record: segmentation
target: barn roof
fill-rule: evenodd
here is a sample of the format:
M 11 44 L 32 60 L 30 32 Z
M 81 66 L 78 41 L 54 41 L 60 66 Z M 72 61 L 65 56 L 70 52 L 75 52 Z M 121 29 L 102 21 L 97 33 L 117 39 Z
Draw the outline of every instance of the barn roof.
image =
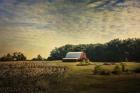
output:
M 69 52 L 67 53 L 65 58 L 80 58 L 80 57 L 83 52 Z

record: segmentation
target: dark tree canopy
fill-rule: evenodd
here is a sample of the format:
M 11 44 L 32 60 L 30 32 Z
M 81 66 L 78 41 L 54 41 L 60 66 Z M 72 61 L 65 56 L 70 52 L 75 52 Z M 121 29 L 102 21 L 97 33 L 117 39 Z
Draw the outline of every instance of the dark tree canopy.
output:
M 95 61 L 108 61 L 113 62 L 113 61 L 117 62 L 126 61 L 136 61 L 140 62 L 140 39 L 133 38 L 133 39 L 120 40 L 118 39 L 111 40 L 111 41 L 104 44 L 88 44 L 72 45 L 68 44 L 64 46 L 57 48 L 55 48 L 55 49 L 51 51 L 50 58 L 49 56 L 48 60 L 60 60 L 65 57 L 66 53 L 69 52 L 82 51 L 86 53 L 88 58 L 90 59 L 88 60 Z
M 19 52 L 15 52 L 12 54 L 8 53 L 8 54 L 1 57 L 0 60 L 3 61 L 25 61 L 26 59 L 26 57 L 23 53 Z
M 37 57 L 32 59 L 32 61 L 44 61 L 45 60 L 40 54 L 38 55 L 37 56 Z

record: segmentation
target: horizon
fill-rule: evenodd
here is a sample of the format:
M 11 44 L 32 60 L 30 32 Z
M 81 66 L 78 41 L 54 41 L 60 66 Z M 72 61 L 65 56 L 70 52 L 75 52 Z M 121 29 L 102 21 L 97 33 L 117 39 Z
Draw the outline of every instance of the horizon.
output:
M 29 57 L 25 54 L 24 54 L 24 51 L 12 51 L 14 52 L 3 54 L 4 55 L 0 55 L 0 57 L 5 56 L 8 54 L 19 53 L 23 53 L 24 55 L 25 56 L 27 57 L 27 60 L 32 60 L 32 59 L 37 57 L 39 55 L 44 59 L 48 59 L 46 58 L 50 57 L 50 53 L 49 54 L 48 56 L 43 56 L 39 53 L 34 56 Z M 82 44 L 84 43 L 78 44 L 67 44 L 57 47 L 53 48 L 50 52 L 51 52 L 53 49 L 63 47 L 61 46 L 70 45 L 87 45 L 94 44 L 92 45 L 101 44 L 105 44 L 113 40 L 120 39 L 118 40 L 124 41 L 122 40 L 135 39 L 140 39 L 140 38 L 131 38 L 123 39 L 115 38 L 117 39 L 113 39 L 109 41 L 102 43 L 94 43 Z M 81 52 L 80 50 L 79 52 Z

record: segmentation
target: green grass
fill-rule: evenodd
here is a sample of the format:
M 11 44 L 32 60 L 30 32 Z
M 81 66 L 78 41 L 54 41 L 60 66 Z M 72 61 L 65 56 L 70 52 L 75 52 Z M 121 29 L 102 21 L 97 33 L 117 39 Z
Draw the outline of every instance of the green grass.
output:
M 15 63 L 9 62 L 1 62 L 0 65 L 0 73 L 2 72 L 2 68 L 4 68 L 5 72 L 9 67 L 15 66 L 13 67 L 21 66 L 22 66 L 22 69 L 27 67 L 32 64 L 36 64 L 34 70 L 40 70 L 42 69 L 41 66 L 47 67 L 48 66 L 65 66 L 69 68 L 68 72 L 63 76 L 65 77 L 61 79 L 60 82 L 56 83 L 57 82 L 51 82 L 52 86 L 50 87 L 47 78 L 46 80 L 45 71 L 43 75 L 44 76 L 41 80 L 37 80 L 37 83 L 33 82 L 33 84 L 27 80 L 24 81 L 24 83 L 30 85 L 32 88 L 32 85 L 38 85 L 36 86 L 42 89 L 50 89 L 47 92 L 48 93 L 140 93 L 140 74 L 136 74 L 132 73 L 133 74 L 112 75 L 93 75 L 93 71 L 96 63 L 96 65 L 100 64 L 104 64 L 96 62 L 90 64 L 92 65 L 80 66 L 78 66 L 76 65 L 80 63 L 78 62 L 64 62 L 58 61 L 40 62 L 34 62 L 28 61 L 30 62 L 13 62 Z M 140 63 L 135 63 L 127 62 L 126 64 L 126 68 L 130 70 L 132 70 L 136 68 L 136 67 L 140 67 Z M 102 68 L 106 69 L 111 70 L 116 66 L 114 65 L 102 65 Z M 23 85 L 18 82 L 16 82 L 14 86 L 18 87 L 18 85 Z M 2 82 L 0 79 L 0 87 L 2 87 Z M 46 93 L 46 92 L 46 91 L 41 91 L 41 93 Z M 59 79 L 60 78 L 56 78 L 52 77 L 55 79 Z M 11 68 L 13 69 L 15 68 Z M 38 76 L 37 78 L 39 78 Z M 20 79 L 22 79 L 21 77 Z M 12 63 L 12 66 L 11 65 Z
M 61 86 L 64 86 L 59 89 L 58 89 L 56 93 L 58 92 L 63 93 L 139 93 L 140 91 L 140 76 L 139 74 L 119 75 L 103 76 L 105 75 L 92 75 L 92 71 L 93 71 L 95 66 L 94 64 L 98 65 L 98 62 L 95 62 L 90 65 L 86 66 L 77 66 L 75 65 L 79 63 L 67 63 L 59 62 L 55 62 L 51 64 L 63 65 L 68 66 L 71 70 L 66 79 L 64 79 Z M 135 63 L 127 62 L 126 68 L 131 70 L 135 68 L 136 67 L 140 66 L 140 64 L 139 63 Z M 103 65 L 102 67 L 105 69 L 114 70 L 112 69 L 116 66 L 114 65 Z M 101 62 L 100 64 L 102 64 Z

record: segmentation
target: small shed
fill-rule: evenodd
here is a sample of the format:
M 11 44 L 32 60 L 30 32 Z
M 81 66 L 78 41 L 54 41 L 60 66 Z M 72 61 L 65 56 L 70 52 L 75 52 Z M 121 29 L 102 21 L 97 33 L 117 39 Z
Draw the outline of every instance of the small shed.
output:
M 63 62 L 73 62 L 80 61 L 87 60 L 87 58 L 86 53 L 82 52 L 69 52 L 67 53 L 65 58 L 63 58 Z

